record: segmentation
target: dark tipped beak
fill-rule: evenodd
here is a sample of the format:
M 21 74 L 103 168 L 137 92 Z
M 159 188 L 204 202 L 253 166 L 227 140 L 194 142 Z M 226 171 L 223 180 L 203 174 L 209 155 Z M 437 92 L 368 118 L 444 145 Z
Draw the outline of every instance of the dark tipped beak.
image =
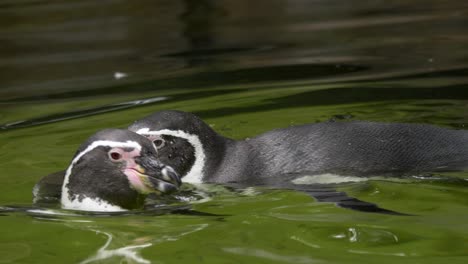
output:
M 137 163 L 143 168 L 144 174 L 149 178 L 146 182 L 150 184 L 152 188 L 159 191 L 163 193 L 167 193 L 177 191 L 181 184 L 181 181 L 179 176 L 171 167 L 164 164 L 157 160 L 156 158 L 147 156 L 135 158 L 136 163 Z

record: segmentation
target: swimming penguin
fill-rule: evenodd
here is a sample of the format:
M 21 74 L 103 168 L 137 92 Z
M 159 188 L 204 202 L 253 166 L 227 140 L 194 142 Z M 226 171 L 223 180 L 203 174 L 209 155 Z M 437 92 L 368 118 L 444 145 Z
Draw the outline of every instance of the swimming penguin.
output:
M 330 194 L 313 188 L 309 189 L 300 184 L 317 176 L 332 177 L 329 175 L 366 177 L 373 176 L 393 176 L 414 175 L 433 172 L 463 170 L 468 168 L 468 131 L 447 129 L 429 125 L 367 122 L 358 121 L 346 122 L 327 122 L 296 126 L 271 131 L 252 138 L 238 141 L 221 136 L 194 114 L 178 111 L 160 111 L 135 122 L 128 129 L 149 138 L 157 147 L 160 161 L 172 167 L 180 174 L 183 182 L 198 183 L 234 183 L 246 186 L 261 185 L 305 190 L 320 201 L 332 201 L 341 206 L 364 211 L 387 211 L 374 205 L 349 197 L 343 193 Z
M 178 174 L 170 167 L 160 162 L 157 158 L 157 152 L 153 143 L 144 137 L 127 130 L 115 129 L 109 129 L 98 132 L 80 146 L 69 166 L 65 172 L 61 187 L 61 200 L 62 208 L 89 211 L 119 211 L 141 207 L 146 194 L 153 193 L 165 193 L 177 190 L 181 183 Z
M 196 183 L 220 183 L 239 186 L 267 186 L 299 190 L 308 193 L 319 201 L 334 202 L 339 206 L 362 211 L 388 213 L 396 213 L 348 196 L 344 193 L 335 191 L 323 184 L 311 185 L 317 179 L 326 180 L 333 177 L 346 179 L 353 176 L 363 179 L 372 176 L 397 176 L 418 175 L 426 173 L 464 170 L 468 168 L 468 132 L 464 130 L 453 130 L 429 125 L 367 122 L 360 121 L 344 122 L 328 122 L 304 125 L 274 130 L 252 138 L 238 141 L 221 136 L 199 118 L 191 113 L 176 111 L 161 111 L 133 123 L 128 129 L 149 138 L 158 149 L 157 160 L 163 164 L 174 169 L 181 177 L 183 182 Z M 36 186 L 36 197 L 39 202 L 47 202 L 47 198 L 60 196 L 64 173 L 58 173 L 43 177 Z M 106 135 L 102 139 L 107 140 Z
M 254 184 L 269 183 L 272 176 L 295 173 L 351 175 L 357 176 L 396 175 L 443 171 L 463 170 L 468 168 L 468 130 L 452 130 L 429 125 L 365 122 L 356 121 L 350 122 L 327 122 L 297 126 L 274 130 L 249 139 L 238 141 L 221 136 L 199 118 L 191 113 L 176 111 L 161 111 L 135 122 L 128 129 L 149 138 L 157 147 L 161 161 L 177 170 L 183 181 L 195 183 L 208 182 L 222 183 L 231 182 L 244 182 Z

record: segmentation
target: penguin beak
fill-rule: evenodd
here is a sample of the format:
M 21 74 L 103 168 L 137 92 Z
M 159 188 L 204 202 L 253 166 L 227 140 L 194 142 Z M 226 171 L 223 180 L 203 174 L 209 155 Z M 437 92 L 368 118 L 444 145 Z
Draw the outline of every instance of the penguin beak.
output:
M 181 184 L 180 176 L 169 166 L 163 164 L 154 158 L 147 156 L 141 156 L 135 158 L 136 165 L 130 170 L 126 170 L 126 173 L 132 186 L 138 191 L 142 193 L 149 193 L 153 192 L 160 193 L 167 193 L 177 191 Z

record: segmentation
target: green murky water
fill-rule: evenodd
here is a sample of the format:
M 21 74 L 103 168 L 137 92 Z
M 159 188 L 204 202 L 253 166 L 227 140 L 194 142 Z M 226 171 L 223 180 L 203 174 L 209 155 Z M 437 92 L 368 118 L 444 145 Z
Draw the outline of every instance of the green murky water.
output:
M 14 206 L 23 208 L 31 206 L 33 184 L 42 176 L 65 168 L 81 142 L 100 128 L 125 127 L 134 120 L 161 109 L 177 109 L 197 113 L 218 132 L 228 137 L 244 138 L 278 127 L 344 118 L 392 122 L 426 123 L 461 129 L 468 124 L 468 59 L 466 30 L 468 26 L 468 5 L 455 1 L 393 1 L 382 3 L 349 3 L 345 1 L 155 1 L 115 1 L 70 3 L 66 1 L 3 1 L 0 5 L 0 37 L 5 45 L 0 45 L 0 207 Z M 0 263 L 377 263 L 466 263 L 468 259 L 468 184 L 432 180 L 396 181 L 374 180 L 340 186 L 350 195 L 411 216 L 397 216 L 363 213 L 337 207 L 330 203 L 318 203 L 301 192 L 257 188 L 236 192 L 213 185 L 205 186 L 210 198 L 193 203 L 182 203 L 200 214 L 189 214 L 173 209 L 155 214 L 134 214 L 110 216 L 87 215 L 59 210 L 20 210 L 0 213 Z M 445 176 L 467 179 L 466 171 Z M 118 72 L 127 74 L 120 79 Z

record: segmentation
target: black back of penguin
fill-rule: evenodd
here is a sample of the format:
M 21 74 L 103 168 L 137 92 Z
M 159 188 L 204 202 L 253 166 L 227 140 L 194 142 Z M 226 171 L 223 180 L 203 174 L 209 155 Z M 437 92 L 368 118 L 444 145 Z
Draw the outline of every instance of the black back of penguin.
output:
M 364 122 L 327 122 L 279 129 L 268 132 L 248 140 L 236 141 L 219 136 L 207 125 L 197 117 L 191 114 L 177 111 L 162 111 L 137 122 L 129 128 L 134 131 L 146 126 L 154 130 L 170 129 L 186 131 L 199 137 L 207 156 L 202 182 L 240 182 L 256 184 L 271 184 L 271 179 L 278 179 L 277 175 L 284 175 L 294 173 L 309 173 L 313 174 L 332 173 L 343 175 L 366 176 L 391 175 L 395 176 L 411 173 L 458 170 L 468 168 L 468 132 L 463 130 L 452 130 L 429 125 Z
M 367 122 L 328 122 L 294 127 L 271 131 L 246 142 L 254 147 L 261 162 L 269 165 L 264 167 L 266 174 L 285 173 L 303 171 L 321 173 L 333 173 L 360 176 L 394 174 L 455 170 L 468 169 L 468 131 L 452 130 L 427 125 L 409 124 L 398 124 Z

